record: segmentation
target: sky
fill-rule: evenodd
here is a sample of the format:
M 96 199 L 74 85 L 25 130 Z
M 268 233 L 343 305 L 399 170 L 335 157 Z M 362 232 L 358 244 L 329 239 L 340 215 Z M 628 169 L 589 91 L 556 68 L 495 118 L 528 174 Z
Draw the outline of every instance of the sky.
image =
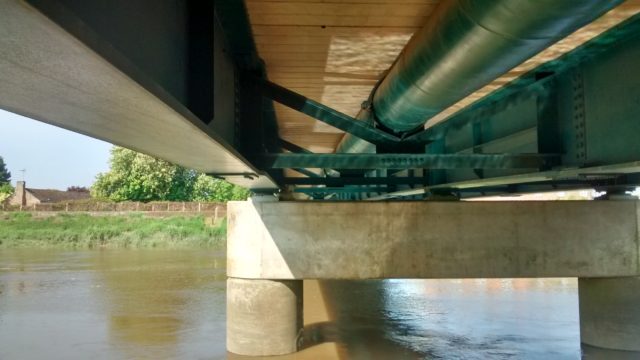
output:
M 24 177 L 27 187 L 41 189 L 54 189 L 65 190 L 71 186 L 91 186 L 98 173 L 108 171 L 108 161 L 111 144 L 38 121 L 0 110 L 0 154 L 11 173 L 12 184 L 23 179 L 23 172 L 19 170 L 25 169 Z

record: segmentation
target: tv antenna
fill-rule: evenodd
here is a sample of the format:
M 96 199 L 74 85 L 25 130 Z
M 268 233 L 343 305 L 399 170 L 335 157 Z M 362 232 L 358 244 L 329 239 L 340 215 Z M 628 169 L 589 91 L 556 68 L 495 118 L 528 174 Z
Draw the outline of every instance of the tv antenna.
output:
M 18 171 L 22 172 L 22 180 L 24 183 L 25 179 L 25 175 L 27 170 L 26 169 L 22 169 Z

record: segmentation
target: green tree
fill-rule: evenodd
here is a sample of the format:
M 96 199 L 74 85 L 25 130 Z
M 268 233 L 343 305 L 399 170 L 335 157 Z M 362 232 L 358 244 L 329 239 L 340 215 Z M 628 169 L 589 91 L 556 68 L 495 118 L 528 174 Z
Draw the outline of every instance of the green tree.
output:
M 2 157 L 0 155 L 0 203 L 4 202 L 7 199 L 12 195 L 14 190 L 10 183 L 11 177 L 11 173 L 7 170 L 6 165 Z
M 6 165 L 2 157 L 0 155 L 0 185 L 5 184 L 9 184 L 11 179 L 11 174 L 6 167 Z
M 12 186 L 8 183 L 3 183 L 5 184 L 0 184 L 0 204 L 4 202 L 6 200 L 13 194 L 14 190 Z
M 214 178 L 203 174 L 199 174 L 194 184 L 192 200 L 201 201 L 218 201 L 241 200 L 245 200 L 250 194 L 248 190 L 229 183 L 223 180 Z
M 110 170 L 105 173 L 98 174 L 96 181 L 91 188 L 92 196 L 117 201 L 131 200 L 136 201 L 190 201 L 194 200 L 205 201 L 224 201 L 248 197 L 248 191 L 223 181 L 211 178 L 203 174 L 130 150 L 118 147 L 111 149 Z

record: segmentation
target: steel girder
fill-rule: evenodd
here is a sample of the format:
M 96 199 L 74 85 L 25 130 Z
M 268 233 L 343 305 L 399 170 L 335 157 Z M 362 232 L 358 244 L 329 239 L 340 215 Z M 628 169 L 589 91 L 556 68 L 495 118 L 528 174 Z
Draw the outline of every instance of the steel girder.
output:
M 536 169 L 550 167 L 557 157 L 553 155 L 525 154 L 510 155 L 506 154 L 303 154 L 284 153 L 280 154 L 265 154 L 260 156 L 259 161 L 266 168 L 322 168 L 358 170 L 363 169 L 373 170 L 378 169 L 457 169 L 461 168 L 478 169 Z
M 558 174 L 557 180 L 577 178 L 578 174 L 589 174 L 590 169 L 610 168 L 610 175 L 627 174 L 638 170 L 634 165 L 640 158 L 640 124 L 637 120 L 640 113 L 640 72 L 634 70 L 640 62 L 640 17 L 638 15 L 590 42 L 556 60 L 540 66 L 439 124 L 426 130 L 427 134 L 434 142 L 426 147 L 428 153 L 457 153 L 512 152 L 554 153 L 561 154 L 559 164 L 552 170 Z M 432 171 L 430 182 L 431 186 L 453 186 L 457 183 L 474 182 L 489 184 L 499 179 L 515 183 L 515 176 L 535 178 L 538 174 L 524 171 L 486 171 L 482 174 L 466 171 Z
M 263 95 L 277 102 L 336 128 L 373 144 L 390 147 L 404 145 L 425 145 L 429 141 L 419 136 L 413 136 L 406 138 L 401 138 L 377 128 L 365 121 L 358 120 L 336 110 L 308 98 L 291 90 L 285 88 L 269 81 L 255 80 L 261 84 L 260 88 Z
M 397 168 L 403 169 L 421 166 L 427 168 L 428 185 L 419 189 L 401 188 L 406 185 L 399 184 L 393 192 L 399 196 L 422 196 L 431 192 L 449 191 L 479 194 L 490 188 L 495 194 L 502 190 L 506 192 L 522 192 L 531 189 L 543 189 L 606 186 L 623 182 L 630 186 L 638 179 L 634 174 L 640 172 L 640 142 L 636 141 L 640 133 L 640 73 L 634 70 L 640 62 L 640 16 L 635 16 L 577 49 L 531 71 L 440 123 L 416 135 L 431 142 L 426 146 L 426 153 L 437 157 Z M 464 167 L 460 159 L 470 155 L 521 154 L 557 155 L 551 167 L 538 166 L 534 169 L 519 169 L 515 167 L 495 166 L 495 162 L 473 163 L 468 156 Z M 321 166 L 356 168 L 355 162 L 347 164 L 352 157 L 339 158 L 324 154 L 310 155 L 306 157 L 287 154 L 261 156 L 263 166 Z M 382 168 L 391 168 L 397 164 L 386 166 L 381 161 L 385 155 L 361 154 L 360 166 L 364 165 Z M 417 159 L 424 154 L 402 154 Z

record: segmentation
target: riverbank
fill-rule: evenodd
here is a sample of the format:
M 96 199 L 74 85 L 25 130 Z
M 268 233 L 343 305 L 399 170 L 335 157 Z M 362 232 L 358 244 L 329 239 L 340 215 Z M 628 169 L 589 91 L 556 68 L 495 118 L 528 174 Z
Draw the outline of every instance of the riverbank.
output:
M 188 248 L 224 247 L 226 235 L 226 222 L 222 221 L 213 225 L 208 225 L 203 216 L 193 216 L 189 217 L 175 216 L 161 218 L 145 216 L 139 213 L 128 213 L 116 215 L 100 216 L 78 213 L 57 213 L 51 216 L 38 216 L 25 212 L 0 212 L 0 248 L 24 248 L 28 247 L 43 248 Z

